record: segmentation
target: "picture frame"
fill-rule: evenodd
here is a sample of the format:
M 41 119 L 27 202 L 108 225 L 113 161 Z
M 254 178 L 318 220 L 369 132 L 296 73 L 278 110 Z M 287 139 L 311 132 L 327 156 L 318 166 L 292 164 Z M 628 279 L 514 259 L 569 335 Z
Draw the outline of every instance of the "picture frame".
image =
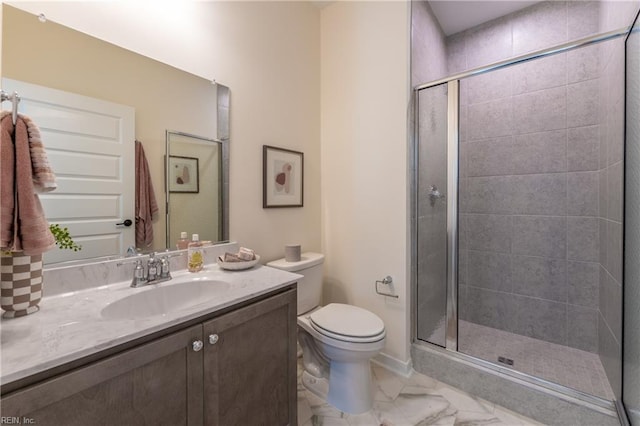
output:
M 263 208 L 292 207 L 303 207 L 304 195 L 304 154 L 300 152 L 278 147 L 263 145 Z
M 199 193 L 199 159 L 195 157 L 173 156 L 169 156 L 169 192 L 178 193 Z

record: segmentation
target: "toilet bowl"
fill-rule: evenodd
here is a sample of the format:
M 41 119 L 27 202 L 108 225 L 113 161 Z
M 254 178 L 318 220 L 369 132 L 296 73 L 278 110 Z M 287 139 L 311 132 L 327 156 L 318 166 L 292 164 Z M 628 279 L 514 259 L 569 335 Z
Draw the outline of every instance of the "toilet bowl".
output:
M 331 304 L 298 317 L 298 339 L 303 350 L 303 362 L 305 369 L 303 373 L 303 383 L 305 387 L 341 411 L 352 414 L 364 413 L 372 408 L 373 400 L 372 395 L 370 359 L 384 348 L 386 333 L 382 321 L 376 316 L 368 311 L 354 306 L 339 304 Z M 345 313 L 351 309 L 361 316 L 352 324 L 369 327 L 375 333 L 364 333 L 359 330 L 350 330 L 345 333 L 344 328 L 321 325 L 316 320 L 316 314 L 331 316 L 338 321 L 345 316 L 335 312 Z M 369 316 L 374 316 L 373 321 L 369 322 L 363 321 L 363 317 L 370 320 Z M 350 322 L 346 321 L 342 324 L 348 326 Z
M 298 283 L 298 341 L 302 349 L 304 371 L 302 377 L 302 383 L 308 390 L 322 398 L 341 411 L 352 414 L 358 414 L 371 410 L 373 403 L 373 391 L 371 385 L 371 374 L 370 359 L 384 349 L 386 332 L 383 321 L 375 314 L 365 309 L 351 305 L 334 303 L 319 307 L 321 296 L 323 255 L 316 253 L 303 253 L 299 262 L 287 262 L 283 259 L 267 263 L 267 266 L 298 273 L 304 276 Z

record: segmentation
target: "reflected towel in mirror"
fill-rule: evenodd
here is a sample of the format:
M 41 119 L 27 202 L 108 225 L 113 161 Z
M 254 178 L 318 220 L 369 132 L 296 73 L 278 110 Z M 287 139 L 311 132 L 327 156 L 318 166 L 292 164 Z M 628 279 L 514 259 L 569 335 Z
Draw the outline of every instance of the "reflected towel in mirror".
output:
M 135 231 L 136 239 L 136 246 L 139 248 L 148 248 L 153 242 L 153 232 L 152 221 L 158 212 L 158 208 L 147 161 L 141 141 L 135 140 L 135 211 L 136 227 Z

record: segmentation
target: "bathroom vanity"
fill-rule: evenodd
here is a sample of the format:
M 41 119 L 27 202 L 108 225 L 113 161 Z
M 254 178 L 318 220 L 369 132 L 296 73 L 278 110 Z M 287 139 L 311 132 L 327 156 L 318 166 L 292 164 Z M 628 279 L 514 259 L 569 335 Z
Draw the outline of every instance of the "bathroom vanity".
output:
M 165 314 L 139 318 L 138 312 L 122 313 L 123 319 L 105 318 L 105 312 L 123 297 L 156 289 L 133 289 L 125 282 L 43 300 L 42 311 L 28 317 L 2 321 L 2 415 L 31 419 L 37 424 L 84 425 L 92 424 L 207 425 L 279 425 L 296 424 L 296 285 L 297 275 L 261 266 L 242 272 L 227 272 L 209 264 L 206 274 L 178 275 L 165 286 L 181 286 L 198 278 L 228 285 L 214 300 L 191 307 L 174 309 Z

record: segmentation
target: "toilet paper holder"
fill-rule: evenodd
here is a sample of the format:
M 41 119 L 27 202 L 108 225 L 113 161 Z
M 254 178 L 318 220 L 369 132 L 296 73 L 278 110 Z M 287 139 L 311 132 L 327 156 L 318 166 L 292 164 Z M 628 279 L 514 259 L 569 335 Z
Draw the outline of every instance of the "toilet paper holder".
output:
M 379 291 L 378 286 L 378 284 L 383 284 L 389 286 L 393 284 L 393 280 L 391 276 L 387 276 L 381 280 L 376 280 L 375 283 L 375 290 L 377 294 L 389 297 L 395 298 L 399 298 L 399 296 L 395 294 L 384 292 Z

